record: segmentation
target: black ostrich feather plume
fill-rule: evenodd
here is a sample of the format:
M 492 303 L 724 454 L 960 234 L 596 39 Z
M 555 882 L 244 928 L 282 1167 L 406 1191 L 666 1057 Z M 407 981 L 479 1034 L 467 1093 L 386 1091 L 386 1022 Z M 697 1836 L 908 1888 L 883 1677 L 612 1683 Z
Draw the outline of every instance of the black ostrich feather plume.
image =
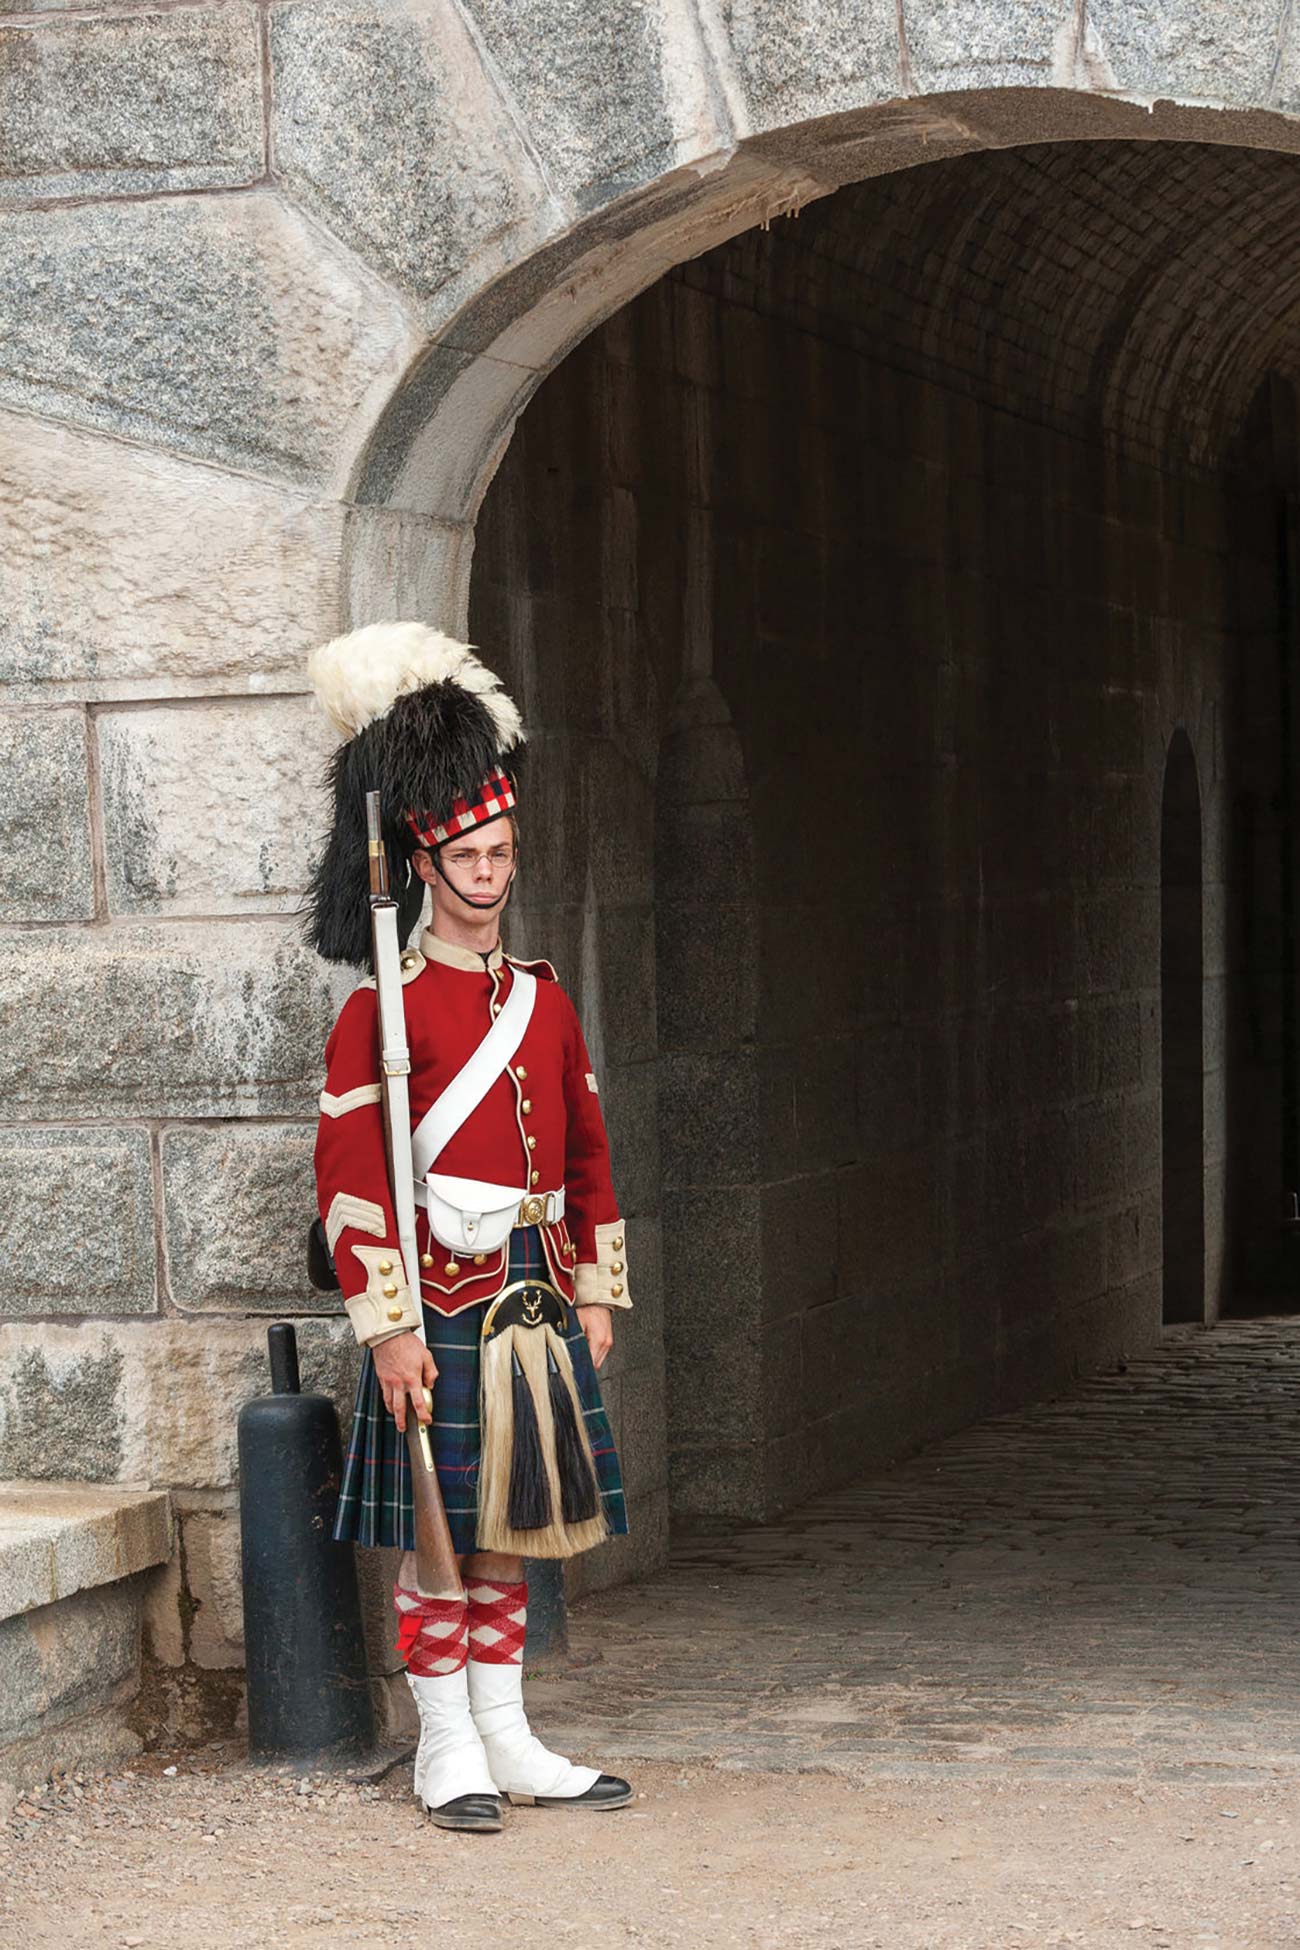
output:
M 472 799 L 484 779 L 498 768 L 515 775 L 515 760 L 507 763 L 497 719 L 482 696 L 449 679 L 427 684 L 402 696 L 336 750 L 327 766 L 326 785 L 333 798 L 333 826 L 309 885 L 303 911 L 308 939 L 323 959 L 361 967 L 369 964 L 371 950 L 368 851 L 365 803 L 367 792 L 378 790 L 391 891 L 399 901 L 399 930 L 404 941 L 418 914 L 424 884 L 408 870 L 411 852 L 419 844 L 403 816 L 408 808 L 443 824 L 457 799 Z

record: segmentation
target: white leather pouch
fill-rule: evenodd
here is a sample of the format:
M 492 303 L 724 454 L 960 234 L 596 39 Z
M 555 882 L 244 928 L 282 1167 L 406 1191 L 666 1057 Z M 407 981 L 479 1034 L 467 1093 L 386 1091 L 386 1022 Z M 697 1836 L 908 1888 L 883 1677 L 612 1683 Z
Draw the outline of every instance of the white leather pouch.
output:
M 496 1251 L 505 1243 L 518 1218 L 521 1201 L 528 1196 L 527 1191 L 429 1171 L 424 1182 L 426 1208 L 430 1229 L 437 1241 L 456 1252 L 467 1254 Z

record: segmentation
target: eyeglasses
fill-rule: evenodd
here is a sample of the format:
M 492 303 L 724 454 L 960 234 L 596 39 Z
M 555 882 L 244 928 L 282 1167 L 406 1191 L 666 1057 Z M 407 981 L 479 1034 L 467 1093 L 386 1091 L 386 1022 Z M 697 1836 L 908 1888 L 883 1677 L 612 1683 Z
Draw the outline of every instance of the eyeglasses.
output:
M 484 853 L 470 848 L 443 851 L 442 858 L 444 863 L 460 873 L 471 873 L 480 863 L 486 862 L 494 874 L 505 872 L 515 863 L 515 849 L 510 846 L 498 846 Z

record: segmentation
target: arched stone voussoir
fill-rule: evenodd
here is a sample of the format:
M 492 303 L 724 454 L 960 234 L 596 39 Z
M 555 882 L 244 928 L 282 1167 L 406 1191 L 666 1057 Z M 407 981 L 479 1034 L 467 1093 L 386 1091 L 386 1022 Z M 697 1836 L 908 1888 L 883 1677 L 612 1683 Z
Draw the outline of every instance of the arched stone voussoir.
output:
M 574 214 L 599 209 L 697 159 L 730 146 L 740 134 L 728 110 L 725 82 L 694 7 L 675 0 L 602 0 L 595 6 L 580 0 L 465 0 L 489 59 L 522 112 L 529 144 L 552 190 Z
M 280 480 L 319 485 L 347 468 L 351 450 L 409 357 L 407 324 L 396 298 L 277 195 L 254 193 L 75 206 L 0 214 L 0 404 Z
M 444 0 L 282 0 L 270 14 L 274 170 L 289 190 L 388 278 L 431 307 L 430 323 L 443 321 L 496 277 L 569 230 L 573 221 L 734 142 L 721 88 L 691 7 L 623 0 L 583 8 L 567 0 L 478 0 L 463 8 Z
M 487 74 L 459 9 L 445 0 L 287 0 L 271 10 L 273 168 L 278 181 L 364 259 L 420 302 L 437 298 L 440 314 L 542 242 L 565 221 L 495 79 Z
M 725 56 L 733 100 L 737 98 L 746 133 L 759 133 L 854 109 L 906 94 L 897 0 L 805 0 L 795 9 L 785 0 L 721 0 L 719 10 L 727 38 Z
M 1287 0 L 1145 0 L 1088 0 L 1082 53 L 1094 86 L 1112 88 L 1139 98 L 1206 102 L 1225 107 L 1276 107 L 1293 112 L 1297 105 L 1297 62 L 1300 57 L 1300 27 Z

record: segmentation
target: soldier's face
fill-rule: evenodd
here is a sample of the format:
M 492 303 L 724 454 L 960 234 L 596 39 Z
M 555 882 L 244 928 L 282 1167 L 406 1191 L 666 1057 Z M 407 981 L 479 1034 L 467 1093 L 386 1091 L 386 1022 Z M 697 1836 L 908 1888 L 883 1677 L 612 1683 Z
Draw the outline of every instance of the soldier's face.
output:
M 437 851 L 437 858 L 422 848 L 412 856 L 417 873 L 431 887 L 435 919 L 440 912 L 463 919 L 468 912 L 477 911 L 485 915 L 499 913 L 507 898 L 517 863 L 514 834 L 507 821 L 500 819 L 449 841 Z

